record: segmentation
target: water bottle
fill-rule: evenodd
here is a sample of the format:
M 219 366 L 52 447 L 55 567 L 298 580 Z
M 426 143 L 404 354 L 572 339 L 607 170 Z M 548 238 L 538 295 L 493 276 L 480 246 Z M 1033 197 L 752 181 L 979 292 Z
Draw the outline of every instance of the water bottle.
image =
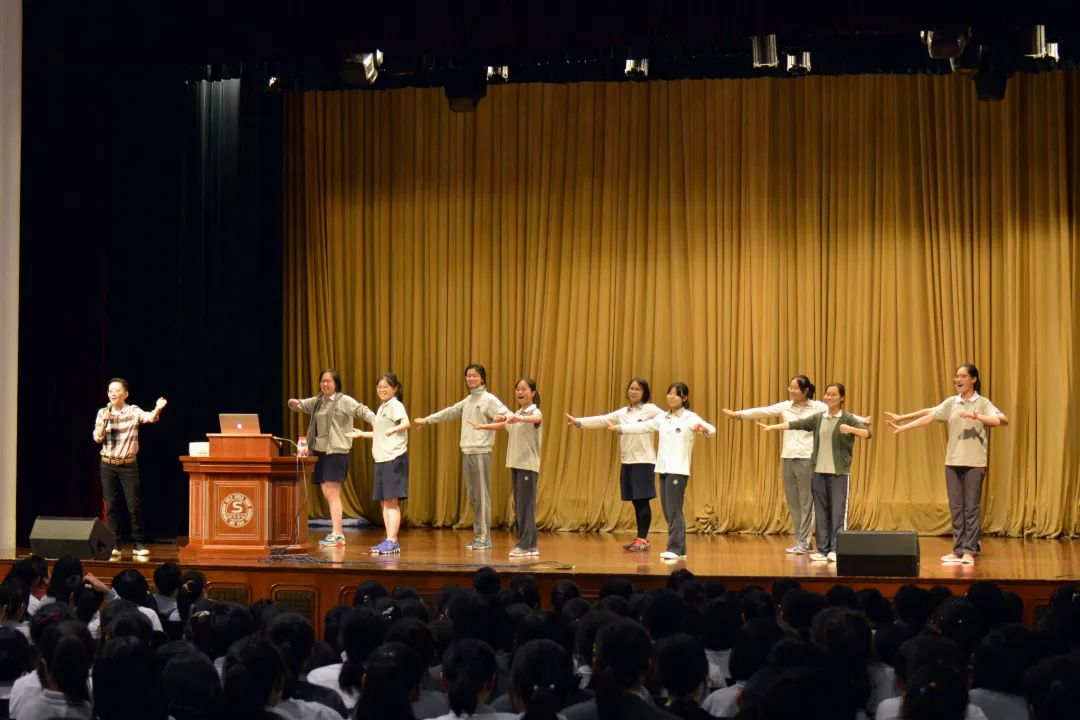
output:
M 308 448 L 306 436 L 299 436 L 297 443 L 297 456 L 302 457 L 308 456 Z

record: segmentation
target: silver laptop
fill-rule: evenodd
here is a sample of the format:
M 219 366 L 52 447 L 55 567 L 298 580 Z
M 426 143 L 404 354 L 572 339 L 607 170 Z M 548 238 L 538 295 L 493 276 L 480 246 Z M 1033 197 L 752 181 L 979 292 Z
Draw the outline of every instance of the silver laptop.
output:
M 253 413 L 219 413 L 220 430 L 222 434 L 261 434 L 258 415 Z

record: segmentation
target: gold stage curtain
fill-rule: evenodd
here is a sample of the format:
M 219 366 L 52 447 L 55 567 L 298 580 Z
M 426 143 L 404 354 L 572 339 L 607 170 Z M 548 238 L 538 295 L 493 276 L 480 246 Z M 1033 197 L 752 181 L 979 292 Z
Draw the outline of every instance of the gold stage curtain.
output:
M 542 528 L 569 530 L 630 529 L 632 508 L 619 500 L 617 440 L 608 432 L 567 429 L 562 415 L 602 413 L 620 406 L 630 376 L 645 375 L 661 408 L 669 382 L 688 382 L 693 409 L 719 427 L 717 437 L 697 439 L 686 505 L 689 525 L 701 531 L 771 533 L 791 530 L 778 468 L 781 437 L 722 417 L 720 410 L 784 401 L 789 376 L 806 372 L 822 394 L 830 379 L 846 383 L 848 409 L 874 415 L 874 438 L 856 443 L 848 524 L 856 528 L 949 532 L 943 468 L 945 433 L 941 423 L 894 437 L 881 413 L 932 407 L 951 395 L 955 366 L 972 361 L 981 369 L 984 393 L 1009 417 L 1010 425 L 993 431 L 982 521 L 986 531 L 1027 536 L 1074 535 L 1080 520 L 1077 396 L 1080 169 L 1080 73 L 1057 72 L 1012 77 L 1004 103 L 978 102 L 970 79 L 954 76 L 862 76 L 491 87 L 475 114 L 450 113 L 442 89 L 305 93 L 288 97 L 286 125 L 285 397 L 314 394 L 320 367 L 337 367 L 349 393 L 375 408 L 374 382 L 384 369 L 400 375 L 410 416 L 429 414 L 464 397 L 463 369 L 472 360 L 487 366 L 489 389 L 514 408 L 513 384 L 522 374 L 537 378 L 545 417 L 537 517 Z M 458 527 L 470 520 L 460 469 L 457 422 L 410 433 L 411 472 L 408 523 Z M 345 498 L 347 513 L 378 518 L 369 441 L 356 441 Z M 494 523 L 512 518 L 504 433 L 499 433 L 494 460 Z M 293 415 L 293 433 L 303 432 L 307 420 Z

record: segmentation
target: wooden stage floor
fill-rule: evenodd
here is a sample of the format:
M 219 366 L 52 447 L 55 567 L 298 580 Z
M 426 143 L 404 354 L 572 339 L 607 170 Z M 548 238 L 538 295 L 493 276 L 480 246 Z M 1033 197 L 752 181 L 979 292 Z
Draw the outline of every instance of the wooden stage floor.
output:
M 408 584 L 430 598 L 446 583 L 470 584 L 473 571 L 486 565 L 504 573 L 526 572 L 538 577 L 545 599 L 552 584 L 561 579 L 573 579 L 588 597 L 594 597 L 605 579 L 625 576 L 642 589 L 662 586 L 672 571 L 684 567 L 703 579 L 721 579 L 729 589 L 757 583 L 768 588 L 776 578 L 795 577 L 807 588 L 823 592 L 837 582 L 858 588 L 877 587 L 889 598 L 901 584 L 947 585 L 960 594 L 975 580 L 990 580 L 1024 597 L 1028 619 L 1033 619 L 1056 587 L 1066 583 L 1080 583 L 1080 544 L 1075 541 L 983 537 L 983 554 L 975 565 L 943 565 L 938 558 L 952 549 L 949 537 L 920 537 L 921 564 L 919 578 L 837 576 L 835 563 L 814 563 L 805 556 L 787 555 L 783 549 L 793 543 L 790 535 L 688 535 L 688 559 L 669 563 L 658 558 L 666 535 L 652 534 L 653 549 L 647 553 L 625 553 L 621 547 L 632 539 L 631 533 L 539 533 L 540 556 L 520 559 L 508 558 L 515 537 L 506 531 L 494 530 L 492 550 L 470 551 L 463 546 L 472 538 L 469 530 L 406 529 L 401 535 L 402 553 L 397 556 L 371 556 L 369 547 L 384 539 L 380 526 L 347 531 L 345 547 L 321 549 L 316 542 L 327 530 L 310 529 L 309 536 L 313 549 L 309 555 L 289 558 L 214 558 L 187 565 L 205 572 L 211 598 L 249 603 L 264 597 L 290 603 L 315 619 L 336 603 L 351 603 L 356 584 L 374 578 L 390 588 Z M 84 562 L 88 570 L 107 580 L 126 567 L 137 567 L 149 578 L 161 562 L 178 559 L 178 547 L 172 544 L 153 544 L 149 558 L 132 558 L 130 545 L 124 545 L 121 560 Z M 0 569 L 26 552 L 0 552 Z

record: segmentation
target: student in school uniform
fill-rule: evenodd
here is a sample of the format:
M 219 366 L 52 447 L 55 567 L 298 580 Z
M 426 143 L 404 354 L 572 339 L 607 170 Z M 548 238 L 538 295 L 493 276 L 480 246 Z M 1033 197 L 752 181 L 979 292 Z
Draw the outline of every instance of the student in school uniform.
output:
M 836 533 L 846 528 L 850 469 L 855 436 L 868 440 L 872 434 L 862 419 L 842 409 L 846 394 L 845 386 L 839 382 L 828 385 L 823 399 L 828 410 L 803 419 L 772 425 L 757 423 L 767 431 L 803 430 L 812 432 L 814 440 L 812 462 L 814 468 L 813 485 L 816 551 L 809 556 L 815 562 L 836 562 Z
M 621 462 L 620 475 L 620 494 L 622 500 L 631 502 L 634 508 L 637 534 L 633 541 L 623 549 L 629 552 L 646 552 L 649 548 L 648 535 L 652 520 L 651 500 L 656 497 L 655 471 L 656 451 L 651 437 L 637 434 L 624 434 L 619 437 Z M 625 424 L 642 423 L 664 414 L 662 409 L 651 403 L 651 394 L 649 383 L 643 378 L 634 376 L 628 384 L 626 391 L 627 405 L 604 415 L 584 417 L 566 415 L 568 426 L 591 429 L 605 428 L 610 424 Z
M 951 517 L 954 545 L 952 552 L 942 557 L 942 562 L 950 564 L 973 564 L 980 550 L 981 522 L 980 510 L 982 487 L 988 463 L 989 428 L 1007 425 L 1009 420 L 989 399 L 981 395 L 981 383 L 978 368 L 972 364 L 963 364 L 956 370 L 953 380 L 956 395 L 946 399 L 936 406 L 904 414 L 885 413 L 889 419 L 888 424 L 897 434 L 938 421 L 947 423 L 947 442 L 945 464 L 946 487 Z
M 686 540 L 686 528 L 683 507 L 684 496 L 690 473 L 691 458 L 695 434 L 715 436 L 715 427 L 690 410 L 689 389 L 685 383 L 676 382 L 669 386 L 667 393 L 668 412 L 645 422 L 630 424 L 608 424 L 612 431 L 621 434 L 637 434 L 656 432 L 660 435 L 655 470 L 660 476 L 662 508 L 669 527 L 667 549 L 660 554 L 661 559 L 668 560 L 684 559 L 687 555 Z
M 394 373 L 388 372 L 380 376 L 376 386 L 376 393 L 381 403 L 375 412 L 364 406 L 360 412 L 360 418 L 372 425 L 372 431 L 354 430 L 346 433 L 346 437 L 360 437 L 372 440 L 372 454 L 375 468 L 372 498 L 380 501 L 386 536 L 384 540 L 371 548 L 372 554 L 396 554 L 401 552 L 399 537 L 402 516 L 400 504 L 408 495 L 409 458 L 407 452 L 409 418 L 402 402 L 403 394 L 402 384 Z
M 415 419 L 412 425 L 421 428 L 431 423 L 437 423 L 455 419 L 462 419 L 460 441 L 462 456 L 462 470 L 474 517 L 474 537 L 465 547 L 470 550 L 486 550 L 492 547 L 490 535 L 491 505 L 491 461 L 495 435 L 494 431 L 474 429 L 467 421 L 471 420 L 478 423 L 489 423 L 511 413 L 502 401 L 486 389 L 486 370 L 483 365 L 472 363 L 465 367 L 464 379 L 469 392 L 467 397 L 451 406 L 430 415 Z
M 540 459 L 542 415 L 540 409 L 540 399 L 535 380 L 523 376 L 516 384 L 515 393 L 519 408 L 517 412 L 494 423 L 478 424 L 473 421 L 467 421 L 474 429 L 487 430 L 507 429 L 509 436 L 506 460 L 506 467 L 511 470 L 514 503 L 519 532 L 518 541 L 508 555 L 512 558 L 539 556 L 538 550 L 535 509 Z

